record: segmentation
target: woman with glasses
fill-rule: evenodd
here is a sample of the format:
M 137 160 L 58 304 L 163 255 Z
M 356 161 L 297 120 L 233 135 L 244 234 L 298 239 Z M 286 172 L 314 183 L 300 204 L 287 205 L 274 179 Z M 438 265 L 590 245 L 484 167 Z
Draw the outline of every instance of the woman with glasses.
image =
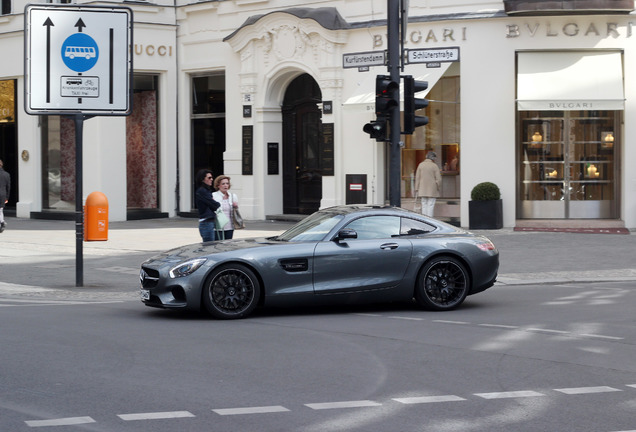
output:
M 212 196 L 213 173 L 208 169 L 200 169 L 196 176 L 196 183 L 199 185 L 195 193 L 195 203 L 198 211 L 199 221 L 199 231 L 203 242 L 211 241 L 215 240 L 215 230 L 216 210 L 220 207 L 220 203 L 214 200 Z

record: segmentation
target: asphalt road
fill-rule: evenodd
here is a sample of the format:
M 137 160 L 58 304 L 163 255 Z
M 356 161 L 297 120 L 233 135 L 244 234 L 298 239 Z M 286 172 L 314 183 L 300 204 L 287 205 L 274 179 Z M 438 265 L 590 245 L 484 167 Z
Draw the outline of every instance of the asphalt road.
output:
M 485 232 L 500 250 L 501 264 L 498 284 L 484 293 L 469 297 L 460 309 L 447 313 L 423 312 L 410 304 L 341 308 L 280 309 L 260 310 L 250 319 L 226 322 L 212 320 L 205 316 L 146 308 L 137 297 L 139 263 L 156 252 L 199 240 L 195 221 L 186 219 L 113 223 L 106 242 L 83 243 L 84 286 L 75 287 L 76 256 L 74 225 L 70 222 L 8 219 L 8 229 L 0 235 L 0 417 L 0 430 L 175 431 L 429 431 L 433 432 L 508 431 L 543 431 L 610 432 L 636 430 L 634 411 L 636 397 L 635 326 L 633 318 L 636 269 L 633 258 L 635 235 L 514 232 L 508 229 Z M 236 237 L 267 236 L 280 232 L 291 224 L 253 221 Z
M 636 335 L 633 311 L 636 306 L 633 282 L 612 282 L 498 286 L 469 299 L 460 310 L 446 313 L 423 312 L 409 304 L 371 307 L 261 310 L 252 318 L 238 321 L 216 321 L 199 314 L 185 314 L 146 308 L 138 300 L 61 297 L 59 289 L 26 295 L 1 291 L 0 312 L 0 430 L 173 431 L 413 431 L 450 432 L 547 431 L 608 432 L 636 430 L 634 407 L 636 396 Z

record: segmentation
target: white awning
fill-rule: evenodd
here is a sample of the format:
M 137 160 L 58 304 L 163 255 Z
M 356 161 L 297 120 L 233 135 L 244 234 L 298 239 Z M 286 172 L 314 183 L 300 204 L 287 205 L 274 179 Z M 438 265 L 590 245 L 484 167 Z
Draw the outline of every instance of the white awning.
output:
M 577 110 L 624 110 L 623 71 L 621 53 L 617 52 L 520 52 L 518 56 L 517 105 L 519 110 L 556 110 L 560 111 Z
M 358 105 L 375 105 L 375 86 L 376 74 L 369 74 L 364 80 L 358 84 L 359 93 L 348 98 L 344 103 L 345 107 L 349 106 L 352 107 Z M 425 98 L 428 93 L 437 82 L 445 73 L 452 63 L 446 62 L 440 64 L 439 68 L 429 68 L 422 70 L 407 71 L 401 74 L 408 74 L 413 75 L 417 81 L 428 81 L 428 88 L 421 92 L 416 93 L 416 97 L 421 98 Z M 403 86 L 401 81 L 400 86 L 400 100 L 402 106 L 404 91 Z

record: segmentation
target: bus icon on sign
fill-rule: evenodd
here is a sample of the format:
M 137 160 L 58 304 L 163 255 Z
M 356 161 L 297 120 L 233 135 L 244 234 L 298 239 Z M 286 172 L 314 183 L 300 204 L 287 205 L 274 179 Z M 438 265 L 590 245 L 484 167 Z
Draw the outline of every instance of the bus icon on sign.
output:
M 96 52 L 94 47 L 85 47 L 67 46 L 65 50 L 65 57 L 70 57 L 68 58 L 73 59 L 76 57 L 82 57 L 88 60 L 89 59 L 96 57 Z
M 86 72 L 95 66 L 99 57 L 99 50 L 96 41 L 90 36 L 84 33 L 75 33 L 68 37 L 64 42 L 60 53 L 63 61 L 66 66 L 73 71 L 80 73 Z

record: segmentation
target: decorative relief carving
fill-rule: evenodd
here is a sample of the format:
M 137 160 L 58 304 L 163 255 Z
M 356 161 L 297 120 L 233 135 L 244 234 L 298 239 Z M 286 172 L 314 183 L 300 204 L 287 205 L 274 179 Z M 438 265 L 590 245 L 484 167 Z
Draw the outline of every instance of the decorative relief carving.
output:
M 244 29 L 244 33 L 239 33 L 231 42 L 241 57 L 241 73 L 267 74 L 270 69 L 289 61 L 305 64 L 307 68 L 316 71 L 337 67 L 341 74 L 341 65 L 340 52 L 346 40 L 344 33 L 330 31 L 318 25 L 312 20 L 303 20 L 283 19 L 273 20 L 272 15 L 260 22 L 260 26 L 255 26 Z

